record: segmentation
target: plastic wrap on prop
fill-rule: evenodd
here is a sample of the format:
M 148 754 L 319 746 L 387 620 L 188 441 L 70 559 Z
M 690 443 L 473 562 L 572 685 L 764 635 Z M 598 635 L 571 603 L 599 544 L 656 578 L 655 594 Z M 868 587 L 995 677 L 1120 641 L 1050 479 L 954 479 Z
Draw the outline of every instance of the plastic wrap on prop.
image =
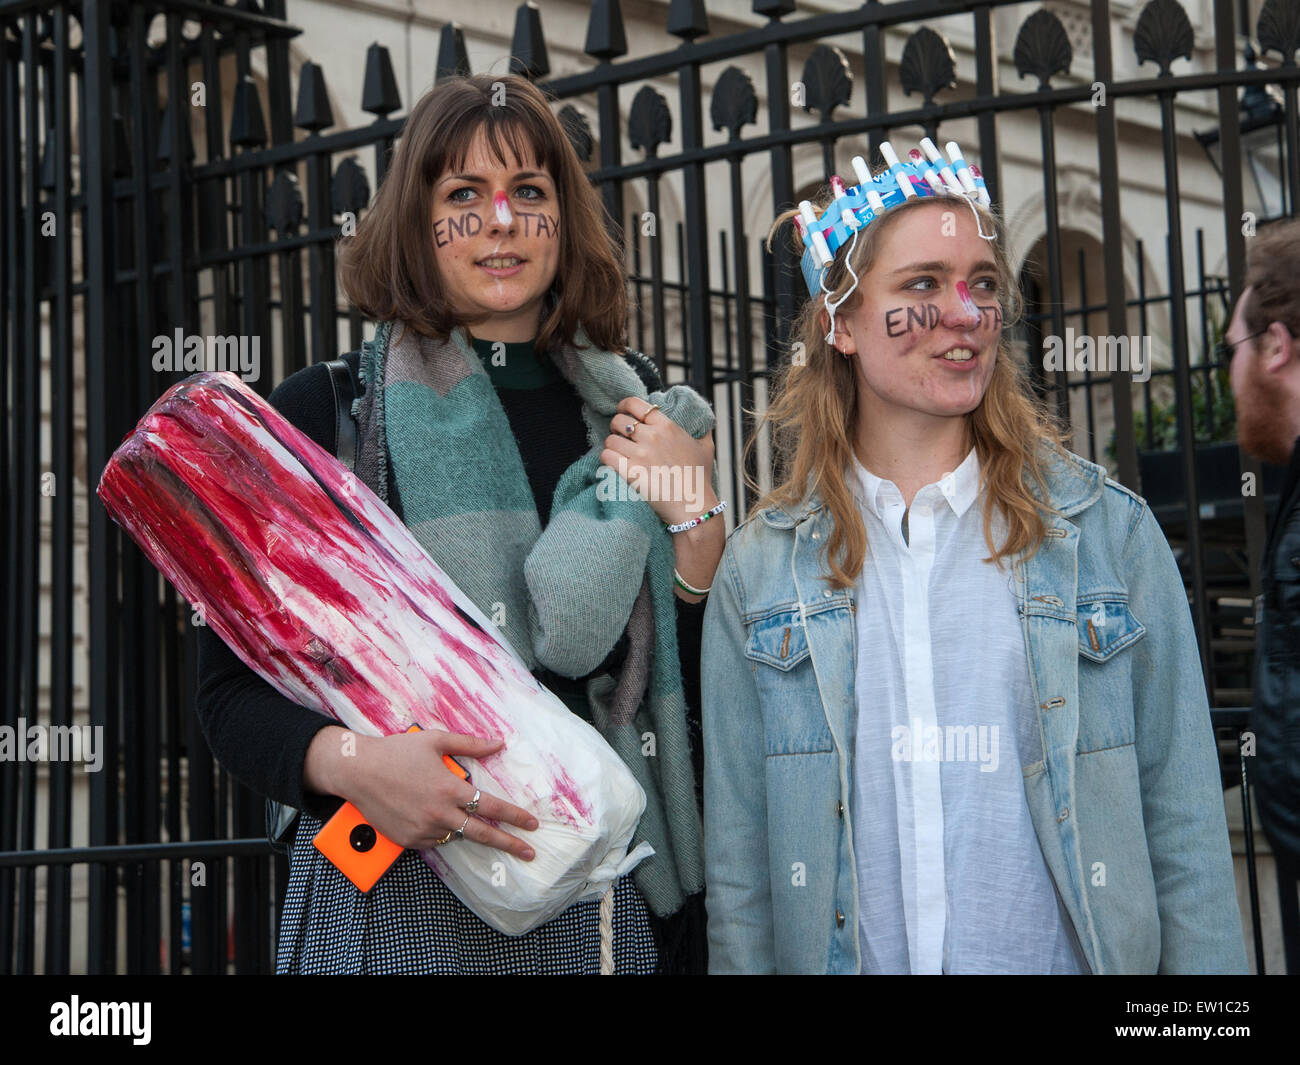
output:
M 167 390 L 127 436 L 106 467 L 97 492 L 110 514 L 240 658 L 291 701 L 329 715 L 359 734 L 386 735 L 404 732 L 412 725 L 505 740 L 503 750 L 480 760 L 463 758 L 476 786 L 530 811 L 541 823 L 533 833 L 497 826 L 528 841 L 536 853 L 531 863 L 467 839 L 422 852 L 425 861 L 475 914 L 506 935 L 521 935 L 606 887 L 651 852 L 646 843 L 627 853 L 646 798 L 635 778 L 601 736 L 537 681 L 494 625 L 432 560 L 398 518 L 360 480 L 229 372 L 196 374 Z

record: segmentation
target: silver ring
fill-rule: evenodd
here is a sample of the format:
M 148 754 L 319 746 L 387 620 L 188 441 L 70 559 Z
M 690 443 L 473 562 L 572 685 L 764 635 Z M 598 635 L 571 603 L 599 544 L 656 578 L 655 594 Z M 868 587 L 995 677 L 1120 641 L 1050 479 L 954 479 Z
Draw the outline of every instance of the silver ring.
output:
M 467 813 L 472 814 L 476 812 L 478 808 L 481 793 L 479 789 L 476 789 L 475 794 L 471 800 L 462 807 Z
M 462 840 L 465 838 L 464 829 L 468 824 L 471 819 L 472 815 L 467 815 L 465 821 L 459 829 L 455 830 L 454 836 L 458 840 Z
M 628 423 L 624 428 L 625 435 L 630 438 L 632 438 L 639 423 L 635 421 Z

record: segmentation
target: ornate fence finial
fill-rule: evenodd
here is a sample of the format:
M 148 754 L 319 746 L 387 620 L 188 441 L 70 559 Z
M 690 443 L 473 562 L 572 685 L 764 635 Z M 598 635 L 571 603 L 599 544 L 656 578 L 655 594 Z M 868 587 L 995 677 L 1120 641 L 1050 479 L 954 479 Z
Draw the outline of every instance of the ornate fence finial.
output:
M 585 114 L 571 104 L 566 104 L 558 111 L 557 118 L 569 141 L 579 158 L 585 162 L 590 160 L 594 145 L 594 140 L 589 122 Z
M 639 90 L 634 98 L 630 109 L 627 130 L 630 146 L 643 151 L 648 158 L 656 158 L 658 146 L 668 141 L 672 130 L 672 117 L 665 98 L 651 86 L 646 85 Z
M 1293 0 L 1265 0 L 1258 17 L 1256 34 L 1262 52 L 1277 51 L 1282 57 L 1282 66 L 1296 66 L 1296 53 L 1300 48 L 1300 4 Z
M 793 12 L 797 6 L 794 0 L 753 0 L 752 9 L 757 14 L 764 15 L 773 21 L 777 21 L 785 15 Z
M 1179 57 L 1191 59 L 1194 42 L 1194 35 L 1188 16 L 1178 0 L 1151 0 L 1142 10 L 1134 30 L 1133 45 L 1140 64 L 1150 59 L 1160 65 L 1159 77 L 1170 76 L 1172 60 Z
M 363 89 L 362 110 L 383 118 L 401 108 L 400 96 L 388 49 L 376 42 L 370 45 L 367 52 Z
M 171 139 L 171 105 L 170 100 L 161 114 L 159 130 L 159 144 L 156 157 L 157 161 L 164 164 L 173 163 L 173 155 Z M 183 110 L 182 127 L 182 135 L 184 139 L 184 160 L 190 162 L 196 157 L 189 124 L 190 120 L 190 112 L 188 106 Z M 261 126 L 261 143 L 266 143 L 265 127 Z M 261 116 L 259 104 L 257 115 L 260 122 Z
M 314 132 L 333 126 L 334 120 L 325 84 L 323 69 L 317 64 L 309 61 L 303 63 L 300 72 L 299 90 L 294 122 L 296 126 Z
M 831 45 L 820 44 L 812 51 L 804 65 L 801 79 L 805 88 L 805 111 L 818 111 L 823 122 L 831 122 L 834 108 L 850 103 L 852 90 L 852 74 L 846 57 L 840 49 Z
M 457 23 L 453 22 L 444 25 L 440 33 L 440 40 L 435 69 L 435 82 L 445 77 L 453 77 L 468 76 L 471 71 L 464 39 L 463 31 Z
M 747 74 L 737 66 L 729 66 L 722 72 L 714 86 L 711 102 L 710 112 L 715 130 L 727 129 L 731 140 L 738 139 L 742 126 L 756 122 L 757 99 L 753 83 Z
M 331 207 L 334 215 L 341 215 L 351 212 L 355 217 L 368 205 L 370 198 L 370 187 L 364 170 L 359 163 L 356 155 L 349 155 L 341 161 L 332 178 L 331 185 Z
M 251 75 L 246 75 L 236 84 L 232 107 L 232 117 L 229 138 L 231 147 L 256 148 L 264 146 L 267 140 L 266 129 L 258 91 Z
M 923 26 L 909 37 L 904 47 L 900 62 L 899 74 L 901 87 L 908 96 L 915 91 L 920 92 L 926 105 L 934 104 L 934 97 L 940 90 L 955 88 L 957 84 L 955 57 L 946 39 L 932 29 Z
M 708 17 L 702 0 L 671 0 L 667 18 L 667 32 L 686 41 L 690 41 L 709 33 Z
M 627 53 L 626 38 L 619 0 L 594 0 L 590 14 L 584 52 L 600 61 L 608 62 Z
M 1040 9 L 1032 14 L 1022 25 L 1017 35 L 1013 56 L 1019 77 L 1031 74 L 1039 79 L 1038 91 L 1050 89 L 1050 78 L 1056 74 L 1068 74 L 1072 60 L 1072 48 L 1068 36 L 1058 16 L 1050 10 Z
M 295 232 L 303 216 L 303 198 L 296 174 L 292 170 L 285 168 L 278 171 L 268 191 L 263 209 L 263 213 L 269 227 L 282 237 L 289 233 Z
M 528 0 L 517 9 L 515 29 L 511 47 L 510 71 L 532 80 L 546 76 L 550 71 L 548 55 L 541 25 L 540 12 L 533 0 Z

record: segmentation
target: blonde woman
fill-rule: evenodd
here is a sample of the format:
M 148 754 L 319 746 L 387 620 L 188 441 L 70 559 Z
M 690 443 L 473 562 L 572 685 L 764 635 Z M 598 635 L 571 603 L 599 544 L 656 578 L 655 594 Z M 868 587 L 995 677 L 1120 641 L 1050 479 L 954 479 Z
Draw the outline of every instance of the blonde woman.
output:
M 1245 960 L 1215 748 L 1187 599 L 1171 551 L 1145 502 L 1066 449 L 1003 338 L 1017 311 L 1015 281 L 993 216 L 971 189 L 958 154 L 931 165 L 915 159 L 848 192 L 834 179 L 832 209 L 802 212 L 810 299 L 796 328 L 797 351 L 766 414 L 781 458 L 779 481 L 729 539 L 707 607 L 701 664 L 705 746 L 705 836 L 710 972 L 993 973 L 1244 972 Z

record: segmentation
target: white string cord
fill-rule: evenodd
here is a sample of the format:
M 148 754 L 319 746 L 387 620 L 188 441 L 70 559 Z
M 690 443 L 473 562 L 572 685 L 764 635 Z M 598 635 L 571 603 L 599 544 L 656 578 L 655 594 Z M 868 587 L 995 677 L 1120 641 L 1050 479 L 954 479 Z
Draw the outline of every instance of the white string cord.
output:
M 996 230 L 989 234 L 985 233 L 982 228 L 982 222 L 975 206 L 974 200 L 968 195 L 963 197 L 972 211 L 977 226 L 977 230 L 980 236 L 986 240 L 995 240 L 997 236 Z
M 852 293 L 858 285 L 859 279 L 852 266 L 852 255 L 861 227 L 853 230 L 853 235 L 846 260 L 846 268 L 853 279 L 853 283 L 839 299 L 834 301 L 830 300 L 831 292 L 825 285 L 825 271 L 819 276 L 819 283 L 824 293 L 824 304 L 828 312 L 830 328 L 825 340 L 829 344 L 834 345 L 835 315 L 838 308 Z
M 600 975 L 614 975 L 614 962 L 612 945 L 613 931 L 612 926 L 614 894 L 614 881 L 611 881 L 601 899 L 599 912 L 600 958 Z

